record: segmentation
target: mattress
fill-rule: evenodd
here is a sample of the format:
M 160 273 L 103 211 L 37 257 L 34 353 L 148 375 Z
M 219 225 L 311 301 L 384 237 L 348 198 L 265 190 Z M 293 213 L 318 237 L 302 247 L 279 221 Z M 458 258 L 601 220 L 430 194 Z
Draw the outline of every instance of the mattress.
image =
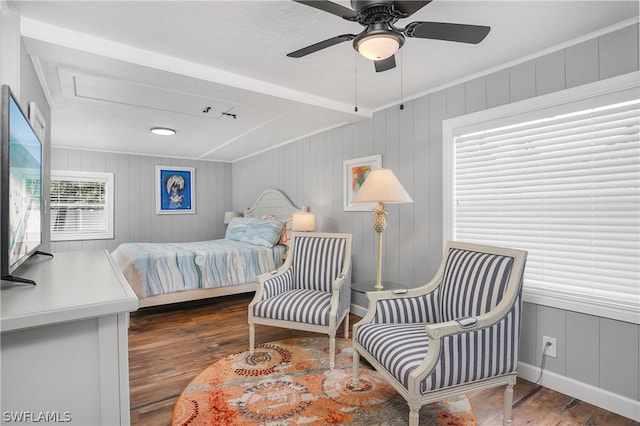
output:
M 222 287 L 248 283 L 255 281 L 257 275 L 274 269 L 279 266 L 282 254 L 286 251 L 286 247 L 279 245 L 270 248 L 225 239 L 196 242 L 176 243 L 127 243 L 119 245 L 112 253 L 113 258 L 138 297 L 143 298 L 157 295 L 184 291 Z

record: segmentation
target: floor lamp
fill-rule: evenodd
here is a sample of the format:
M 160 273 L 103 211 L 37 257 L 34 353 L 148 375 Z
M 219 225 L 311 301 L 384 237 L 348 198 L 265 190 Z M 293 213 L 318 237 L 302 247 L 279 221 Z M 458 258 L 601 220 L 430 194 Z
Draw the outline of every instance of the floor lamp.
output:
M 367 202 L 375 202 L 379 206 L 371 212 L 375 215 L 373 226 L 377 234 L 377 268 L 376 283 L 374 289 L 379 291 L 383 289 L 381 268 L 382 262 L 382 234 L 385 230 L 386 224 L 385 216 L 388 215 L 388 211 L 384 209 L 384 203 L 411 203 L 413 201 L 396 177 L 392 170 L 388 169 L 375 169 L 369 173 L 361 187 L 356 194 L 353 200 L 354 203 Z

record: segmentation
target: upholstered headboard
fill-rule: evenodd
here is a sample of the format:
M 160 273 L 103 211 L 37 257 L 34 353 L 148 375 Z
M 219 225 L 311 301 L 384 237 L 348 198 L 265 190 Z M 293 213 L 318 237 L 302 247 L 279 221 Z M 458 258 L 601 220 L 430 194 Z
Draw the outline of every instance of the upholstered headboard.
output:
M 287 196 L 283 192 L 276 189 L 268 189 L 259 195 L 253 206 L 244 212 L 245 216 L 257 216 L 270 215 L 283 218 L 288 218 L 292 217 L 293 213 L 297 211 L 303 211 L 299 207 L 295 206 Z

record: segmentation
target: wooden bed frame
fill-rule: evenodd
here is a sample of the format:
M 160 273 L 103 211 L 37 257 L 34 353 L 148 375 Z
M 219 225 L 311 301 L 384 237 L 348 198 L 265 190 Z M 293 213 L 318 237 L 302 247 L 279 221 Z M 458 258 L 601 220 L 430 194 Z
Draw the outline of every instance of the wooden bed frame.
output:
M 214 288 L 181 291 L 179 292 L 156 295 L 139 299 L 139 308 L 149 307 L 202 299 L 251 292 L 255 291 L 256 285 L 256 281 L 248 283 Z M 243 213 L 247 216 L 258 216 L 270 215 L 282 218 L 290 218 L 297 211 L 303 211 L 299 207 L 295 206 L 283 192 L 276 189 L 267 189 L 259 195 L 253 206 Z

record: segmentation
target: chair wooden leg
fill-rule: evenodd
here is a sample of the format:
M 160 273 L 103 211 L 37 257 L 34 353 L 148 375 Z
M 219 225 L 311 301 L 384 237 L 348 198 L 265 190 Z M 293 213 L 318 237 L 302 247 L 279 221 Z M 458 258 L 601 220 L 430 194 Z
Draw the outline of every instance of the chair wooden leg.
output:
M 255 351 L 255 328 L 253 323 L 249 323 L 249 351 L 251 355 L 253 355 Z
M 514 386 L 516 382 L 516 377 L 511 375 L 509 383 L 506 387 L 504 392 L 503 421 L 503 426 L 508 426 L 512 425 L 512 412 L 513 396 L 513 392 Z
M 344 338 L 347 339 L 349 338 L 349 312 L 347 312 L 346 316 L 345 314 L 344 325 Z
M 330 346 L 329 350 L 330 354 L 330 369 L 333 370 L 335 366 L 335 362 L 336 354 L 335 356 L 336 340 L 335 335 L 331 335 L 330 338 Z
M 420 406 L 418 405 L 417 407 L 413 406 L 415 407 L 410 406 L 409 421 L 409 426 L 418 426 L 419 424 L 419 412 Z
M 356 390 L 359 384 L 359 368 L 360 358 L 359 354 L 357 350 L 353 349 L 353 353 L 352 357 L 353 361 L 352 372 L 352 387 Z

